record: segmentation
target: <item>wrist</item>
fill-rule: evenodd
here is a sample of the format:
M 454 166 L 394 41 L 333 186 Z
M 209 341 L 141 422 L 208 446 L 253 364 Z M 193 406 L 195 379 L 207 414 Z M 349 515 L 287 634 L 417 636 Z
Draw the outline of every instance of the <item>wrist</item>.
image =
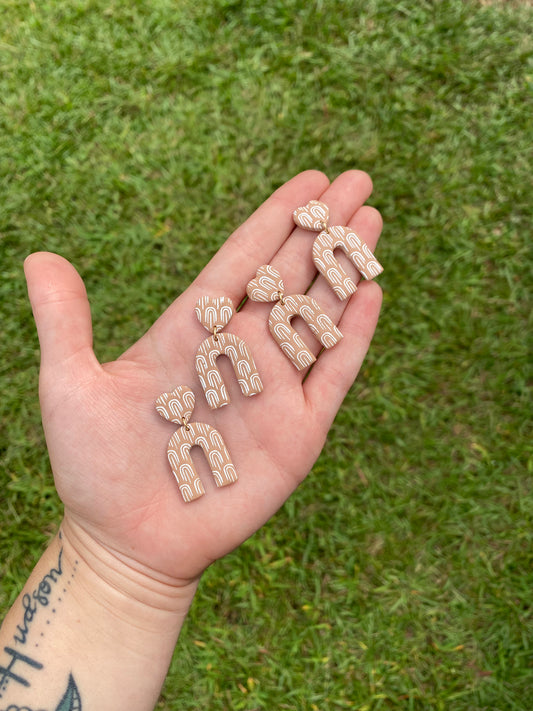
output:
M 59 533 L 65 564 L 76 571 L 77 580 L 76 591 L 84 604 L 98 609 L 98 620 L 110 615 L 118 623 L 130 625 L 138 632 L 169 635 L 176 638 L 192 603 L 199 579 L 184 582 L 175 580 L 155 571 L 97 540 L 69 517 L 65 516 Z
M 145 569 L 101 544 L 66 515 L 59 533 L 43 554 L 0 629 L 0 707 L 56 708 L 58 700 L 65 696 L 67 687 L 88 707 L 108 711 L 123 708 L 133 711 L 153 709 L 164 681 L 180 630 L 194 595 L 197 580 L 181 585 Z

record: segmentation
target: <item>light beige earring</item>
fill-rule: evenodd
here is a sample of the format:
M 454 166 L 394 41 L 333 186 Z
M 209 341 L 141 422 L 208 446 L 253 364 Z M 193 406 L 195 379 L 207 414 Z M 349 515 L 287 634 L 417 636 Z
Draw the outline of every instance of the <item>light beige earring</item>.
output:
M 292 215 L 296 224 L 306 230 L 319 232 L 313 244 L 313 260 L 318 270 L 326 279 L 339 299 L 344 300 L 357 291 L 356 285 L 336 258 L 333 251 L 338 248 L 342 249 L 350 260 L 365 279 L 371 279 L 380 274 L 383 268 L 365 243 L 351 228 L 343 226 L 329 226 L 329 207 L 320 201 L 312 200 L 304 206 L 297 208 Z
M 189 502 L 198 498 L 206 493 L 201 480 L 195 469 L 190 453 L 192 447 L 198 445 L 203 450 L 212 472 L 217 487 L 224 487 L 238 480 L 237 473 L 221 435 L 216 429 L 207 424 L 189 421 L 195 405 L 194 391 L 185 386 L 179 386 L 171 392 L 163 393 L 157 398 L 155 406 L 158 413 L 165 419 L 178 425 L 179 428 L 170 439 L 167 452 L 170 465 L 177 482 L 184 501 Z
M 223 354 L 228 357 L 232 365 L 242 392 L 247 398 L 262 392 L 263 386 L 252 355 L 246 343 L 240 338 L 232 333 L 219 333 L 228 323 L 234 312 L 233 304 L 229 298 L 225 297 L 214 298 L 206 296 L 200 298 L 196 304 L 195 311 L 200 323 L 213 335 L 201 343 L 196 355 L 195 366 L 210 409 L 217 409 L 229 403 L 230 399 L 221 374 L 216 363 L 218 356 Z
M 280 273 L 270 265 L 263 265 L 257 270 L 256 277 L 249 282 L 247 288 L 247 294 L 251 300 L 261 302 L 276 302 L 270 313 L 269 320 L 269 329 L 274 339 L 278 344 L 283 352 L 299 371 L 312 364 L 316 359 L 314 355 L 308 348 L 291 325 L 291 319 L 295 316 L 302 317 L 323 347 L 327 349 L 332 347 L 340 341 L 342 334 L 313 298 L 304 294 L 284 295 L 284 286 Z

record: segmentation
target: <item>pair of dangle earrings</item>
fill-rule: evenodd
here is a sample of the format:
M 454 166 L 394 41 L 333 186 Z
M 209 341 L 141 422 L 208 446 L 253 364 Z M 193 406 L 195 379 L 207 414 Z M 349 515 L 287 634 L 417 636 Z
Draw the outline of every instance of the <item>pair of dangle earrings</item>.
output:
M 307 295 L 300 294 L 285 296 L 281 274 L 271 265 L 263 265 L 257 271 L 255 278 L 250 281 L 247 287 L 247 295 L 252 301 L 267 302 L 277 302 L 269 315 L 269 330 L 281 349 L 298 370 L 308 367 L 317 359 L 290 324 L 294 316 L 302 317 L 325 350 L 332 347 L 340 341 L 342 334 L 313 298 Z M 341 249 L 365 279 L 372 279 L 384 270 L 363 240 L 349 226 L 329 226 L 329 207 L 320 201 L 313 200 L 306 205 L 296 209 L 293 214 L 294 223 L 306 230 L 319 232 L 313 244 L 312 255 L 317 270 L 323 275 L 339 299 L 344 300 L 357 291 L 357 286 L 335 256 L 335 249 Z
M 156 410 L 165 419 L 178 425 L 178 429 L 170 439 L 167 449 L 168 460 L 185 503 L 205 495 L 204 486 L 194 466 L 190 451 L 193 446 L 199 446 L 206 457 L 217 487 L 224 487 L 237 481 L 237 473 L 221 434 L 212 425 L 190 421 L 195 404 L 194 392 L 186 386 L 179 386 L 172 391 L 161 395 L 156 399 Z M 230 299 L 226 297 L 215 298 L 206 296 L 198 300 L 195 309 L 198 320 L 212 335 L 201 343 L 195 356 L 195 367 L 210 409 L 219 409 L 231 401 L 217 363 L 218 357 L 223 354 L 230 360 L 242 393 L 249 397 L 261 393 L 263 385 L 252 355 L 246 343 L 233 333 L 221 333 L 233 315 L 235 309 Z

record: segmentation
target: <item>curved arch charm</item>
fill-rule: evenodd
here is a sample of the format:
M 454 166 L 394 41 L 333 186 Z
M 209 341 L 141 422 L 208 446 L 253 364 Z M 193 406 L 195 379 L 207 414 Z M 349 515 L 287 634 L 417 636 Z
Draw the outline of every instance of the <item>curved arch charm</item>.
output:
M 224 442 L 219 432 L 208 424 L 200 423 L 192 423 L 177 430 L 169 441 L 167 453 L 170 465 L 177 482 L 184 501 L 188 502 L 196 499 L 205 494 L 205 489 L 201 480 L 195 469 L 190 452 L 192 446 L 199 446 L 205 454 L 215 480 L 216 486 L 223 487 L 237 481 L 238 477 Z
M 220 297 L 216 298 L 205 296 L 199 299 L 195 307 L 196 315 L 203 326 L 214 335 L 202 342 L 197 352 L 195 363 L 197 372 L 210 409 L 217 409 L 229 403 L 230 399 L 216 360 L 221 355 L 225 355 L 230 359 L 242 393 L 248 397 L 261 393 L 263 386 L 252 355 L 246 343 L 235 334 L 219 333 L 229 322 L 234 312 L 233 305 L 230 299 L 226 297 Z
M 341 248 L 354 266 L 365 279 L 371 279 L 377 276 L 382 272 L 383 268 L 364 241 L 351 228 L 343 226 L 329 226 L 329 209 L 325 204 L 318 201 L 310 201 L 308 204 L 294 211 L 293 216 L 295 223 L 304 229 L 311 231 L 320 231 L 313 245 L 313 260 L 318 270 L 326 279 L 339 299 L 344 300 L 357 291 L 357 286 L 344 269 L 334 254 L 334 249 Z
M 312 332 L 324 348 L 331 348 L 341 340 L 342 334 L 327 315 L 320 308 L 315 300 L 311 297 L 303 295 L 291 295 L 283 297 L 283 303 L 279 302 L 273 307 L 269 317 L 269 327 L 272 335 L 284 353 L 299 371 L 312 364 L 317 359 L 291 325 L 290 321 L 295 316 L 300 316 L 307 324 Z
M 178 483 L 180 491 L 185 502 L 190 502 L 205 494 L 204 486 L 195 469 L 190 451 L 193 446 L 199 446 L 205 454 L 215 480 L 216 487 L 224 487 L 238 480 L 238 476 L 222 437 L 216 429 L 206 423 L 188 423 L 195 404 L 194 392 L 186 386 L 178 386 L 175 390 L 160 395 L 156 401 L 156 410 L 163 418 L 180 426 L 168 442 L 167 455 L 172 471 Z
M 251 300 L 261 302 L 277 302 L 272 308 L 269 318 L 269 327 L 271 334 L 283 352 L 299 371 L 312 364 L 317 359 L 291 325 L 291 319 L 296 316 L 302 317 L 323 347 L 327 349 L 332 347 L 342 339 L 342 334 L 329 317 L 321 309 L 316 301 L 310 296 L 299 294 L 286 296 L 283 292 L 284 288 L 283 281 L 279 272 L 273 267 L 269 265 L 263 265 L 257 270 L 255 278 L 250 281 L 247 286 L 247 294 Z
M 333 253 L 336 248 L 341 248 L 350 260 L 365 279 L 371 279 L 381 273 L 383 269 L 368 247 L 353 230 L 347 227 L 333 226 L 327 230 L 323 230 L 315 239 L 312 252 L 314 261 L 318 270 L 326 279 L 340 300 L 344 300 L 357 291 L 357 286 L 344 269 Z
M 196 369 L 210 409 L 220 408 L 231 401 L 216 361 L 221 354 L 228 357 L 232 365 L 242 393 L 248 397 L 261 393 L 263 386 L 252 355 L 246 343 L 240 338 L 233 334 L 222 333 L 211 337 L 202 342 L 197 352 L 196 359 Z

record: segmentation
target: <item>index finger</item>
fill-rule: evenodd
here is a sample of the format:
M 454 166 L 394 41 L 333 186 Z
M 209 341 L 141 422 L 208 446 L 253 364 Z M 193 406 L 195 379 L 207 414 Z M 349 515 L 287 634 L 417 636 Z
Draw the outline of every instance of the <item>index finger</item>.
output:
M 212 294 L 223 294 L 230 297 L 237 306 L 246 294 L 246 285 L 254 275 L 258 267 L 269 262 L 289 237 L 295 227 L 292 216 L 294 208 L 318 196 L 329 186 L 329 179 L 319 171 L 310 170 L 299 174 L 277 189 L 226 241 L 191 285 L 192 290 Z

